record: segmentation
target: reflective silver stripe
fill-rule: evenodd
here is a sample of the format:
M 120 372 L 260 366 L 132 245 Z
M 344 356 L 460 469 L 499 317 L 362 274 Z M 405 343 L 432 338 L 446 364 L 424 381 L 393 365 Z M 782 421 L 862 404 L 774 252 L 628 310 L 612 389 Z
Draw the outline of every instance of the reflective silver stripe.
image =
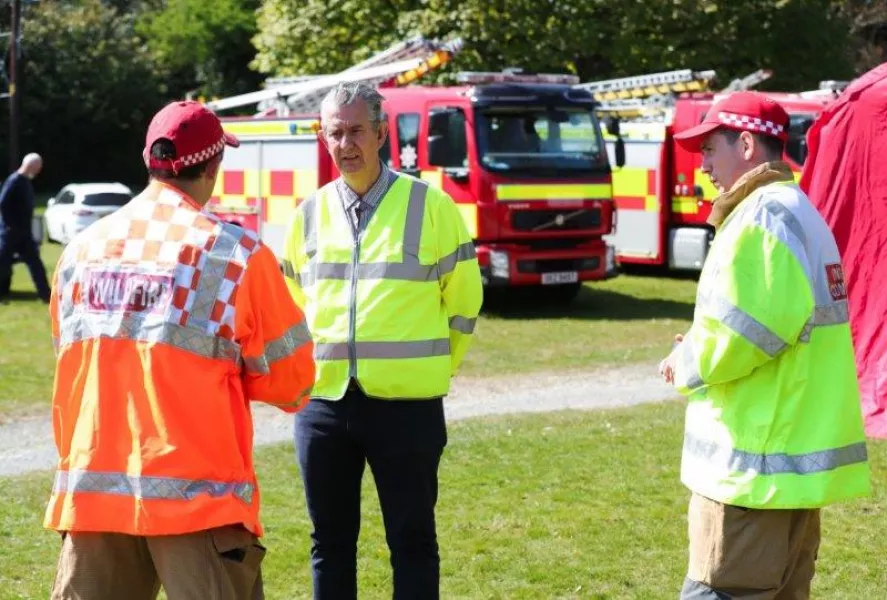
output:
M 746 339 L 772 358 L 787 347 L 786 342 L 750 315 L 720 296 L 709 296 L 701 298 L 703 309 L 706 315 L 716 319 L 729 328 Z
M 292 280 L 297 280 L 295 269 L 291 261 L 285 259 L 281 261 L 281 269 L 285 277 L 286 277 Z
M 470 260 L 476 258 L 475 248 L 473 242 L 468 242 L 462 244 L 452 253 L 442 258 L 438 263 L 440 276 L 446 275 L 454 270 L 458 262 Z
M 781 203 L 775 200 L 765 200 L 752 217 L 754 222 L 762 227 L 784 244 L 795 257 L 806 274 L 808 281 L 813 282 L 812 266 L 807 255 L 807 246 L 806 235 L 800 223 L 793 213 Z
M 359 265 L 358 274 L 358 279 L 363 280 L 390 279 L 395 280 L 422 281 L 432 281 L 437 279 L 437 267 L 404 262 L 400 263 L 364 263 Z M 312 284 L 316 279 L 327 280 L 338 280 L 347 281 L 352 278 L 352 263 L 317 263 L 314 267 L 313 272 L 303 275 L 303 280 L 309 280 Z
M 847 301 L 843 301 L 833 304 L 816 306 L 813 319 L 815 326 L 827 326 L 849 323 L 849 306 Z
M 239 361 L 240 357 L 240 345 L 223 338 L 206 334 L 205 332 L 182 326 L 176 323 L 160 322 L 148 324 L 136 314 L 126 314 L 121 317 L 114 315 L 107 317 L 92 315 L 70 319 L 62 327 L 60 345 L 65 345 L 80 341 L 102 337 L 123 337 L 136 341 L 164 343 L 207 358 Z
M 842 301 L 832 304 L 816 306 L 813 317 L 805 324 L 799 339 L 804 343 L 809 343 L 812 332 L 814 328 L 819 327 L 846 324 L 849 322 L 849 307 L 847 301 Z
M 96 472 L 80 470 L 57 471 L 53 488 L 54 494 L 77 493 L 101 493 L 126 496 L 143 499 L 156 500 L 192 500 L 199 496 L 204 495 L 216 498 L 227 496 L 233 496 L 250 505 L 255 489 L 254 484 L 250 482 L 222 482 L 206 480 L 196 480 L 162 477 L 134 476 L 118 472 Z
M 449 339 L 436 339 L 432 340 L 387 342 L 355 342 L 356 359 L 401 359 L 420 358 L 449 355 L 450 351 Z M 347 360 L 349 356 L 349 343 L 316 343 L 315 348 L 315 358 L 319 360 Z
M 194 299 L 187 322 L 187 326 L 200 328 L 205 331 L 209 331 L 209 321 L 214 306 L 220 295 L 226 271 L 243 235 L 243 229 L 231 227 L 222 227 L 206 257 L 205 262 L 201 270 Z
M 469 334 L 473 333 L 476 323 L 476 318 L 469 318 L 457 315 L 450 318 L 449 321 L 449 328 L 464 333 Z
M 303 219 L 303 234 L 304 250 L 308 260 L 310 261 L 316 253 L 317 245 L 317 233 L 315 225 L 317 201 L 317 194 L 313 194 L 301 203 L 300 208 Z
M 411 262 L 418 266 L 418 258 L 423 225 L 428 184 L 422 181 L 412 181 L 410 190 L 403 236 L 404 263 Z
M 702 387 L 706 384 L 701 377 L 697 364 L 697 357 L 692 342 L 685 336 L 684 340 L 681 344 L 681 350 L 678 359 L 681 363 L 682 369 L 686 374 L 686 387 L 692 390 Z
M 861 442 L 838 448 L 803 454 L 763 454 L 753 453 L 722 446 L 714 442 L 698 438 L 691 433 L 685 433 L 684 450 L 689 455 L 707 462 L 716 468 L 735 473 L 752 472 L 764 475 L 789 474 L 805 475 L 823 472 L 866 461 L 867 457 L 866 443 Z
M 401 263 L 362 263 L 358 265 L 357 280 L 377 280 L 381 279 L 425 282 L 439 280 L 438 265 L 421 265 L 418 257 L 423 225 L 428 184 L 420 181 L 413 181 L 411 185 L 402 239 L 403 254 Z M 348 281 L 352 279 L 353 269 L 352 263 L 335 263 L 317 262 L 313 260 L 316 251 L 318 234 L 316 230 L 313 207 L 315 203 L 312 197 L 311 205 L 305 207 L 304 232 L 309 259 L 306 271 L 300 273 L 299 280 L 303 287 L 308 287 L 320 280 Z M 306 213 L 311 208 L 311 219 Z M 309 245 L 313 250 L 308 253 Z
M 60 344 L 60 340 L 58 337 L 54 336 L 53 335 L 52 340 L 54 352 L 56 356 L 59 354 Z
M 305 321 L 291 328 L 281 336 L 267 343 L 264 349 L 263 355 L 254 357 L 243 357 L 244 364 L 249 371 L 261 374 L 268 374 L 270 370 L 270 365 L 277 361 L 293 354 L 305 344 L 311 341 L 311 337 Z

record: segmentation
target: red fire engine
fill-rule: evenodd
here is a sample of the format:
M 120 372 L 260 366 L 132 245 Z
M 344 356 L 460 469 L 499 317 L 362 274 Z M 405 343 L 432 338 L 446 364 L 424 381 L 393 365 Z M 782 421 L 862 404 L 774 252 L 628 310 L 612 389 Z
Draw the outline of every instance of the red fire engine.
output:
M 338 75 L 272 81 L 269 90 L 207 104 L 216 111 L 256 102 L 266 115 L 252 118 L 223 118 L 224 128 L 241 138 L 241 147 L 227 150 L 210 209 L 223 218 L 259 232 L 268 245 L 280 255 L 286 226 L 297 203 L 339 175 L 317 138 L 319 99 L 337 81 L 361 80 L 375 83 L 385 98 L 384 106 L 390 133 L 382 154 L 390 167 L 423 179 L 445 190 L 456 202 L 473 237 L 486 286 L 543 286 L 551 297 L 567 301 L 577 293 L 582 282 L 615 276 L 615 251 L 603 239 L 614 232 L 611 168 L 592 93 L 575 87 L 579 79 L 564 75 L 526 75 L 518 72 L 458 74 L 456 86 L 400 86 L 448 60 L 454 50 L 452 46 L 431 46 L 423 41 L 416 48 L 399 46 Z
M 624 166 L 613 169 L 614 201 L 617 208 L 617 231 L 607 240 L 615 244 L 619 264 L 659 266 L 677 270 L 700 271 L 713 237 L 713 228 L 706 223 L 717 191 L 702 171 L 700 155 L 684 151 L 673 139 L 674 135 L 701 122 L 707 110 L 724 94 L 747 88 L 768 77 L 770 72 L 757 72 L 717 93 L 706 91 L 715 75 L 714 71 L 681 70 L 670 72 L 583 84 L 601 102 L 599 113 L 606 122 L 608 149 L 612 156 L 617 155 L 617 140 L 624 148 Z M 801 93 L 767 93 L 783 105 L 790 114 L 789 137 L 784 158 L 791 166 L 799 179 L 806 155 L 806 131 L 840 87 L 839 82 L 823 82 L 821 90 Z

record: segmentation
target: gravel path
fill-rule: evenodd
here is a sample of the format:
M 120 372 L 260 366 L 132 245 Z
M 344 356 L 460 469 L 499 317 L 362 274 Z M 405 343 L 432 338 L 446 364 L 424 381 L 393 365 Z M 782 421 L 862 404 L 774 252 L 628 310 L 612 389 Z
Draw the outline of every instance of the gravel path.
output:
M 516 376 L 501 376 L 485 378 L 458 377 L 453 383 L 451 393 L 445 401 L 448 421 L 486 415 L 513 413 L 545 412 L 563 409 L 589 409 L 625 406 L 674 398 L 678 395 L 657 376 L 655 365 L 643 364 L 618 367 L 607 370 L 593 370 L 563 374 L 540 373 Z M 50 422 L 48 417 L 29 417 L 0 425 L 0 477 L 55 467 L 56 458 Z M 254 405 L 255 443 L 261 445 L 291 440 L 293 417 L 266 405 Z

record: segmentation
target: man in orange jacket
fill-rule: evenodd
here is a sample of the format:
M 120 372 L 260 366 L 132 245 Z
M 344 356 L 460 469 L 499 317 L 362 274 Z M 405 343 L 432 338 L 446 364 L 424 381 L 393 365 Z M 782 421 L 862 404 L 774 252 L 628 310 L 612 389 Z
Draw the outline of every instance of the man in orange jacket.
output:
M 253 431 L 249 401 L 263 401 L 295 413 L 307 401 L 315 376 L 312 342 L 301 310 L 292 302 L 273 253 L 251 233 L 200 210 L 212 194 L 225 146 L 238 146 L 236 138 L 224 132 L 217 116 L 196 102 L 174 102 L 157 113 L 148 128 L 144 157 L 151 178 L 147 188 L 126 206 L 82 232 L 63 252 L 54 276 L 50 308 L 58 360 L 53 399 L 53 427 L 60 460 L 44 524 L 64 535 L 52 598 L 153 599 L 162 585 L 170 598 L 262 598 L 259 496 L 252 458 Z

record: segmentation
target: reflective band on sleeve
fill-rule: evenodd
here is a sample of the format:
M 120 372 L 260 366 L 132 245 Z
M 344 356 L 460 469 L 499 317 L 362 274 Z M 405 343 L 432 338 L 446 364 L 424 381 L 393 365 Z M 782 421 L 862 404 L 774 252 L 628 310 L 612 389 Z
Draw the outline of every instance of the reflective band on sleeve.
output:
M 696 363 L 697 359 L 693 345 L 690 339 L 685 337 L 681 345 L 681 349 L 678 360 L 681 362 L 681 367 L 686 375 L 685 380 L 686 387 L 692 390 L 702 387 L 705 383 L 702 379 Z
M 849 307 L 847 301 L 843 301 L 833 304 L 817 306 L 814 312 L 814 326 L 827 326 L 832 325 L 845 324 L 849 322 Z
M 857 443 L 838 448 L 804 454 L 763 454 L 753 453 L 722 446 L 714 442 L 701 439 L 688 431 L 685 435 L 684 450 L 691 456 L 705 461 L 715 467 L 732 473 L 749 471 L 764 475 L 789 474 L 805 475 L 833 470 L 845 466 L 865 462 L 867 458 L 867 450 L 864 442 Z
M 774 357 L 788 346 L 785 341 L 751 316 L 722 297 L 716 297 L 708 296 L 702 301 L 704 313 L 717 320 L 747 340 L 769 356 Z
M 468 318 L 461 316 L 454 316 L 449 319 L 449 328 L 464 333 L 469 334 L 473 333 L 476 323 L 476 318 Z
M 217 498 L 225 496 L 233 496 L 246 503 L 251 504 L 255 488 L 251 482 L 223 482 L 162 477 L 134 476 L 118 472 L 94 472 L 79 470 L 57 471 L 53 488 L 54 494 L 79 493 L 103 493 L 152 500 L 192 500 L 201 495 Z
M 458 262 L 467 261 L 476 258 L 475 248 L 473 242 L 467 242 L 462 244 L 452 253 L 440 259 L 438 263 L 439 271 L 440 276 L 446 275 L 454 270 Z
M 450 351 L 449 339 L 433 339 L 434 340 L 386 342 L 355 342 L 356 359 L 407 359 L 449 355 Z M 349 345 L 346 341 L 341 343 L 316 343 L 315 348 L 315 358 L 319 360 L 347 360 L 349 356 Z
M 243 361 L 248 371 L 267 375 L 270 371 L 270 365 L 276 361 L 290 356 L 305 344 L 312 340 L 306 323 L 304 322 L 294 326 L 283 335 L 267 343 L 265 347 L 263 355 L 255 357 L 243 357 Z

